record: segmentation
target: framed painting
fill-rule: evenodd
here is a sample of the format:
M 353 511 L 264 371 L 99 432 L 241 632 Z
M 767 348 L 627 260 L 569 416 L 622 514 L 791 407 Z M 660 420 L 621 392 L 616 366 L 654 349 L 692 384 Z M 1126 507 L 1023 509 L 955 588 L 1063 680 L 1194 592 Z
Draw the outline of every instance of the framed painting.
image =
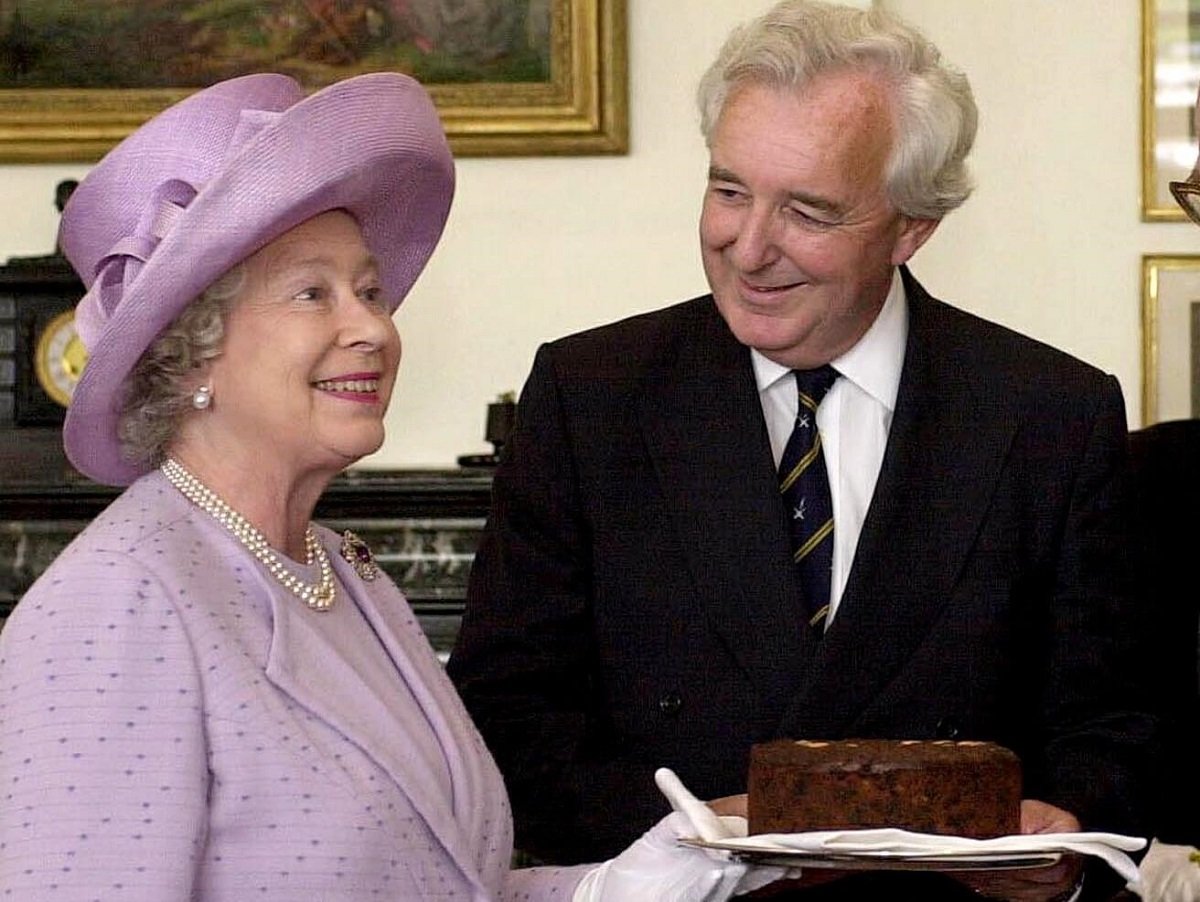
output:
M 1197 159 L 1197 139 L 1193 117 L 1200 80 L 1200 0 L 1142 0 L 1142 218 L 1146 221 L 1183 221 L 1186 217 L 1174 202 L 1169 190 L 1169 181 L 1185 179 Z
M 402 71 L 427 86 L 438 107 L 452 147 L 460 155 L 616 154 L 628 151 L 625 0 L 126 0 L 0 0 L 0 162 L 94 161 L 147 118 L 196 89 L 239 74 L 266 71 L 289 73 L 311 90 L 367 71 Z
M 1200 255 L 1145 255 L 1142 264 L 1143 387 L 1142 392 L 1143 425 L 1169 420 L 1200 417 Z

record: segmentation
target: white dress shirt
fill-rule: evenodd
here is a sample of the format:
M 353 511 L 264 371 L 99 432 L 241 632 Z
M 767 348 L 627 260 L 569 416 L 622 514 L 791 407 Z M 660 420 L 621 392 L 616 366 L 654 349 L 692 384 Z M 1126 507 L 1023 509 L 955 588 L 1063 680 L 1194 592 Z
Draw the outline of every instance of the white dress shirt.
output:
M 904 358 L 908 328 L 907 301 L 898 269 L 879 315 L 863 337 L 847 352 L 831 362 L 841 375 L 820 405 L 816 415 L 830 484 L 834 523 L 830 609 L 826 625 L 834 619 L 853 563 L 856 547 L 880 470 L 893 415 Z M 790 369 L 772 361 L 754 349 L 750 350 L 776 468 L 791 433 L 798 409 L 797 385 Z

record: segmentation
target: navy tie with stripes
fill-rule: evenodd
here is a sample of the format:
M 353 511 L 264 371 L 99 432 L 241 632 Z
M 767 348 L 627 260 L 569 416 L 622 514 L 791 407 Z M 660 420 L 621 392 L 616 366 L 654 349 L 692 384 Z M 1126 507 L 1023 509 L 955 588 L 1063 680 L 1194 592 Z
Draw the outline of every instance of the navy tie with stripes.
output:
M 833 367 L 827 365 L 811 370 L 794 370 L 799 396 L 797 418 L 781 459 L 779 468 L 780 488 L 791 530 L 793 557 L 799 571 L 804 605 L 810 626 L 822 635 L 829 610 L 834 522 L 830 489 L 816 416 L 818 406 L 839 375 Z

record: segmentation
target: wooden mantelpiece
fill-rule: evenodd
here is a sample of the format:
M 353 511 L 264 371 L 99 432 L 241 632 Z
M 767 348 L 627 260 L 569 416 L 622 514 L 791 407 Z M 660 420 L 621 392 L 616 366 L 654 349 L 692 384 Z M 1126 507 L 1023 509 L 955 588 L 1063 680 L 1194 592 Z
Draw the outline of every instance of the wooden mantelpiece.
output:
M 354 529 L 370 546 L 378 562 L 406 594 L 437 651 L 447 655 L 458 629 L 470 566 L 487 515 L 491 482 L 490 470 L 456 470 L 348 471 L 333 482 L 317 506 L 316 519 L 333 529 Z M 18 431 L 9 431 L 5 442 L 14 453 L 22 446 L 41 460 L 51 475 L 28 472 L 21 478 L 0 470 L 0 618 L 5 617 L 23 593 L 70 540 L 120 492 L 88 481 L 42 446 L 44 437 L 26 433 L 15 443 L 10 440 Z

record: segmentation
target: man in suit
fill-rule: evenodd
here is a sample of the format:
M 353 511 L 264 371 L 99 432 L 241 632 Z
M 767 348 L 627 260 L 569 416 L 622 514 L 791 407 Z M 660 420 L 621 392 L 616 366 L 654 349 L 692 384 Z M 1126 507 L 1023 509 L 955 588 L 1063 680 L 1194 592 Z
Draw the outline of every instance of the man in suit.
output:
M 1200 744 L 1200 643 L 1198 637 L 1200 610 L 1194 583 L 1195 530 L 1179 529 L 1171 512 L 1195 510 L 1200 503 L 1200 418 L 1160 422 L 1131 433 L 1131 452 L 1146 566 L 1147 597 L 1154 606 L 1159 668 L 1156 674 L 1156 694 L 1161 699 L 1163 763 L 1155 775 L 1157 812 L 1155 838 L 1140 865 L 1145 899 L 1155 902 L 1189 902 L 1200 897 L 1200 788 L 1191 774 Z M 1199 158 L 1186 179 L 1170 182 L 1170 191 L 1191 222 L 1200 225 L 1200 162 Z M 1193 111 L 1193 129 L 1200 128 L 1200 98 Z
M 618 847 L 661 812 L 649 788 L 652 769 L 667 763 L 703 798 L 743 792 L 751 743 L 778 737 L 966 738 L 999 741 L 1021 755 L 1025 780 L 1022 830 L 1140 829 L 1141 774 L 1152 723 L 1136 696 L 1136 627 L 1125 531 L 1127 500 L 1126 419 L 1117 381 L 1060 352 L 931 298 L 904 265 L 970 191 L 964 161 L 973 140 L 977 112 L 967 83 L 922 36 L 886 14 L 791 0 L 732 35 L 700 86 L 700 107 L 711 159 L 700 224 L 702 258 L 712 294 L 548 344 L 538 351 L 495 482 L 492 517 L 477 556 L 452 676 L 506 776 L 522 848 L 550 860 L 580 860 Z M 814 584 L 790 529 L 811 499 L 781 498 L 778 468 L 792 434 L 812 425 L 802 374 L 828 364 L 837 378 L 816 409 L 833 524 L 820 538 L 827 556 Z

